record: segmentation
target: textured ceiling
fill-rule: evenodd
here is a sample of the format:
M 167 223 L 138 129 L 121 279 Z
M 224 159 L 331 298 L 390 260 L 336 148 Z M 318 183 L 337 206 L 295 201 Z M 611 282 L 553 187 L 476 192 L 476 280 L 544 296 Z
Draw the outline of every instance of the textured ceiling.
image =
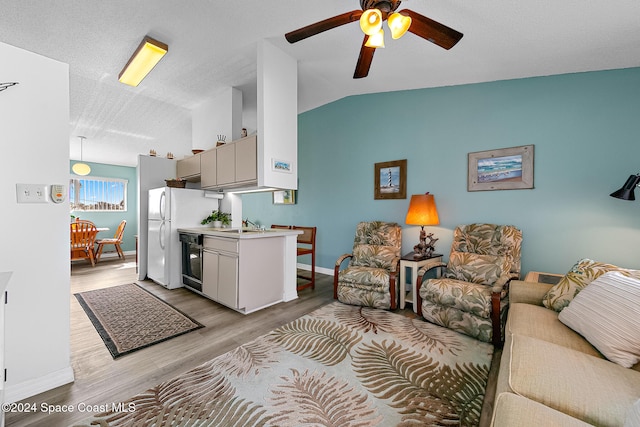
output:
M 136 166 L 138 153 L 147 154 L 152 147 L 161 155 L 171 151 L 179 159 L 191 150 L 191 110 L 231 86 L 243 91 L 243 125 L 254 132 L 256 124 L 256 41 L 266 39 L 298 60 L 299 91 L 298 108 L 302 112 L 346 96 L 356 94 L 452 85 L 536 76 L 640 66 L 640 3 L 636 0 L 593 1 L 583 0 L 520 2 L 509 0 L 478 1 L 446 0 L 405 0 L 400 7 L 413 10 L 464 33 L 463 39 L 448 52 L 410 33 L 397 41 L 387 37 L 385 49 L 377 49 L 368 78 L 356 80 L 352 78 L 363 35 L 354 22 L 291 45 L 282 37 L 286 32 L 360 7 L 358 0 L 237 0 L 233 1 L 211 0 L 140 0 L 78 1 L 0 0 L 0 41 L 64 62 L 70 65 L 70 159 L 80 159 L 79 135 L 85 136 L 83 155 L 85 161 Z M 169 53 L 137 89 L 118 83 L 117 75 L 145 34 L 169 44 Z M 11 76 L 3 75 L 0 64 L 0 82 L 12 80 Z

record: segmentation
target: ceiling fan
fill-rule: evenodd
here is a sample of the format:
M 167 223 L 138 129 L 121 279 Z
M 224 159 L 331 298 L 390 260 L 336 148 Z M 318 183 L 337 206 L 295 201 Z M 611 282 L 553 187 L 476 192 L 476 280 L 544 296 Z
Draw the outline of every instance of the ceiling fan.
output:
M 384 47 L 382 21 L 387 21 L 394 40 L 400 37 L 408 31 L 427 40 L 447 50 L 451 48 L 462 38 L 463 34 L 455 30 L 411 10 L 407 9 L 396 12 L 401 2 L 400 0 L 360 0 L 361 10 L 356 10 L 332 17 L 287 33 L 285 37 L 291 44 L 328 30 L 359 20 L 361 28 L 365 34 L 354 74 L 354 79 L 367 77 L 376 48 Z

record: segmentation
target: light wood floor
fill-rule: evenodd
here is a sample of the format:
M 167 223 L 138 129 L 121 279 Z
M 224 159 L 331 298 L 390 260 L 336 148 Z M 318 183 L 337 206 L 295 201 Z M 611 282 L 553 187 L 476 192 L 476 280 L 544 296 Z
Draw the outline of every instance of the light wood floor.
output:
M 299 292 L 299 298 L 291 302 L 281 303 L 249 315 L 243 315 L 184 289 L 168 290 L 150 281 L 137 281 L 134 258 L 130 256 L 124 261 L 113 258 L 102 258 L 95 268 L 84 262 L 74 263 L 71 272 L 71 362 L 75 377 L 74 382 L 27 399 L 21 402 L 35 403 L 38 409 L 42 403 L 50 405 L 73 405 L 75 412 L 47 415 L 40 412 L 32 413 L 6 413 L 6 426 L 67 426 L 88 417 L 91 413 L 78 412 L 79 404 L 92 405 L 117 403 L 193 368 L 211 359 L 333 301 L 333 277 L 316 273 L 316 290 L 306 289 Z M 203 324 L 204 328 L 172 339 L 114 360 L 73 294 L 80 292 L 133 282 L 137 283 Z M 487 426 L 492 405 L 497 363 L 493 363 L 491 376 L 481 425 Z M 397 312 L 414 317 L 413 311 L 409 308 Z

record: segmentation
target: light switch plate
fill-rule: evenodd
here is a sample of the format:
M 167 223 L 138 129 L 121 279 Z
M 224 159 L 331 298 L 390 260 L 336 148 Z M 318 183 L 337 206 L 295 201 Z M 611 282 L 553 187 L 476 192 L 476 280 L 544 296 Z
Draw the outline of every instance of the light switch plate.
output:
M 44 184 L 16 184 L 16 188 L 17 200 L 18 203 L 47 203 L 47 193 L 46 188 L 48 187 Z

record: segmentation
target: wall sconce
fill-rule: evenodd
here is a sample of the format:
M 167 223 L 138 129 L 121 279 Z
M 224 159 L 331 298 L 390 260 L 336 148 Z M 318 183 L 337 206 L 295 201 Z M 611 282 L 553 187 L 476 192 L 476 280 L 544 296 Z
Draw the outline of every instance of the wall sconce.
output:
M 636 186 L 640 185 L 640 174 L 635 175 L 631 175 L 627 180 L 622 188 L 610 194 L 610 196 L 624 200 L 635 200 L 634 190 Z
M 433 244 L 437 239 L 432 238 L 433 234 L 431 233 L 427 236 L 424 230 L 424 225 L 439 225 L 439 219 L 434 196 L 427 192 L 426 194 L 412 195 L 405 221 L 406 224 L 413 225 L 421 225 L 420 237 L 420 241 L 418 245 L 414 246 L 414 259 L 418 260 L 427 258 L 431 256 L 435 250 Z M 425 241 L 428 236 L 430 240 L 429 244 Z
M 141 43 L 118 76 L 120 82 L 131 86 L 136 87 L 158 63 L 168 51 L 168 46 L 161 42 L 145 36 Z

